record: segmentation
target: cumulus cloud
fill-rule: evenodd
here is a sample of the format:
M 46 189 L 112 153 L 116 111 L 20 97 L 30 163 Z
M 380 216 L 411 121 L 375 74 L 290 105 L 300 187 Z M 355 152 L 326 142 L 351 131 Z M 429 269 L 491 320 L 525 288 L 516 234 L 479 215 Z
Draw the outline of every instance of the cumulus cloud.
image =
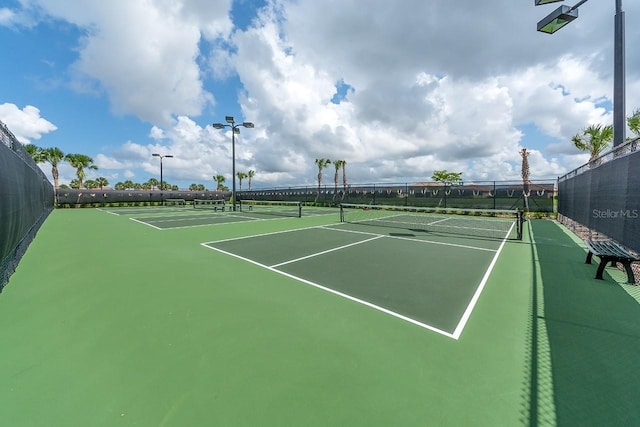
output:
M 21 143 L 28 144 L 34 140 L 38 140 L 45 134 L 55 131 L 58 128 L 52 123 L 40 116 L 40 110 L 34 106 L 28 105 L 21 109 L 14 104 L 10 103 L 0 104 L 0 118 Z
M 524 126 L 533 126 L 543 137 L 529 150 L 533 178 L 553 177 L 578 165 L 584 159 L 569 142 L 572 135 L 589 123 L 611 123 L 613 7 L 605 2 L 589 2 L 572 28 L 550 36 L 535 32 L 535 22 L 551 10 L 523 2 L 460 2 L 405 0 L 401 7 L 387 1 L 334 0 L 269 0 L 249 26 L 235 29 L 230 19 L 231 0 L 118 0 L 111 2 L 60 0 L 23 0 L 23 4 L 39 7 L 52 16 L 71 22 L 84 30 L 73 69 L 77 81 L 106 94 L 116 114 L 131 114 L 151 124 L 147 141 L 128 141 L 95 157 L 101 166 L 123 176 L 140 169 L 146 174 L 158 174 L 159 162 L 151 153 L 174 154 L 162 164 L 167 180 L 207 182 L 219 172 L 231 180 L 231 133 L 197 125 L 195 119 L 222 98 L 217 85 L 239 80 L 238 103 L 243 117 L 256 123 L 256 129 L 242 129 L 236 140 L 236 170 L 256 170 L 255 184 L 269 185 L 314 184 L 316 173 L 314 158 L 346 159 L 350 182 L 428 180 L 435 169 L 463 171 L 466 179 L 519 179 Z M 640 106 L 640 55 L 628 51 L 628 106 Z M 640 26 L 627 26 L 628 47 L 640 38 Z M 640 11 L 636 2 L 624 5 L 637 15 Z
M 202 36 L 213 39 L 227 37 L 232 25 L 226 13 L 230 6 L 229 0 L 139 1 L 120 0 L 105 2 L 88 1 L 84 2 L 49 0 L 25 0 L 25 4 L 34 9 L 42 9 L 57 18 L 65 20 L 85 30 L 85 35 L 79 42 L 78 59 L 74 65 L 75 87 L 102 91 L 107 94 L 113 111 L 117 114 L 131 114 L 154 124 L 168 124 L 175 115 L 199 115 L 206 104 L 214 102 L 213 95 L 204 89 L 200 70 L 197 60 L 199 53 L 199 43 Z

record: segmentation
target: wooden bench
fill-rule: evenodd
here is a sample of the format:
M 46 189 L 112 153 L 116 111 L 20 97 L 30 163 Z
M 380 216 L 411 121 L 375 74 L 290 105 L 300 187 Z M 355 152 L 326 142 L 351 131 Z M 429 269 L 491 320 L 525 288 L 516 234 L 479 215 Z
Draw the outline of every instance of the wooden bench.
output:
M 640 261 L 640 259 L 630 253 L 617 243 L 611 240 L 596 241 L 594 240 L 585 240 L 585 244 L 589 251 L 587 255 L 585 263 L 590 265 L 593 255 L 600 257 L 600 263 L 597 270 L 595 278 L 603 281 L 603 272 L 608 263 L 611 263 L 611 266 L 616 266 L 617 261 L 622 263 L 626 271 L 628 279 L 628 283 L 635 284 L 634 274 L 631 267 L 631 262 Z

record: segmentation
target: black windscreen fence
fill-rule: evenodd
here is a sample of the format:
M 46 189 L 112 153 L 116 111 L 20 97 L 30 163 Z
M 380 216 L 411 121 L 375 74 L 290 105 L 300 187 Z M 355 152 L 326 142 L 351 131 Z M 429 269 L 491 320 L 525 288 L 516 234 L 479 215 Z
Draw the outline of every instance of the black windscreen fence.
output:
M 35 236 L 38 230 L 53 208 L 54 200 L 54 194 L 53 187 L 44 174 L 31 158 L 22 145 L 9 130 L 4 123 L 0 122 L 0 273 L 0 293 L 8 281 L 10 276 L 15 270 L 20 260 Z
M 607 237 L 615 240 L 633 251 L 640 253 L 640 152 L 638 148 L 638 138 L 627 143 L 560 178 L 558 184 L 558 214 Z

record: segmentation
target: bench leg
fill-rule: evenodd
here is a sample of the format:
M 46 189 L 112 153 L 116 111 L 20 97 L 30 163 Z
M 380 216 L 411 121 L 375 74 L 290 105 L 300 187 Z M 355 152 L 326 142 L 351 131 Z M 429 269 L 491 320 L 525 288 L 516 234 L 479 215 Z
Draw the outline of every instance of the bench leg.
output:
M 634 275 L 633 271 L 631 267 L 631 263 L 627 261 L 628 262 L 623 262 L 623 264 L 627 273 L 627 283 L 630 284 L 636 284 Z
M 603 274 L 606 267 L 610 260 L 609 258 L 601 258 L 601 260 L 596 273 L 595 279 L 601 280 L 605 280 L 603 278 Z
M 593 253 L 589 251 L 585 261 L 585 264 L 591 264 Z

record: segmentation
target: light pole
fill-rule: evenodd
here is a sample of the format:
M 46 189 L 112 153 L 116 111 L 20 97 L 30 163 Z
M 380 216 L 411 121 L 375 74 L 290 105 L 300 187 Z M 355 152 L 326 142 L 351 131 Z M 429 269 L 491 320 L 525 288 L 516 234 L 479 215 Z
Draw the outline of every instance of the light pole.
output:
M 153 153 L 152 156 L 161 158 L 160 159 L 160 184 L 159 184 L 161 192 L 160 194 L 161 198 L 161 203 L 164 207 L 163 190 L 163 158 L 173 158 L 173 155 L 161 155 L 157 153 Z
M 239 127 L 241 126 L 247 128 L 254 128 L 254 124 L 251 122 L 245 122 L 236 124 L 233 116 L 225 116 L 225 120 L 228 124 L 218 123 L 213 123 L 212 126 L 216 129 L 221 129 L 225 127 L 231 128 L 232 132 L 232 180 L 233 182 L 232 187 L 232 191 L 233 211 L 236 211 L 236 188 L 235 155 L 235 134 L 240 132 Z
M 622 9 L 622 0 L 615 0 L 616 6 L 614 37 L 614 69 L 613 112 L 614 118 L 613 123 L 614 135 L 613 146 L 615 147 L 623 143 L 626 138 L 625 98 L 626 94 L 625 85 L 625 21 L 624 12 Z M 562 28 L 578 17 L 578 7 L 589 0 L 582 0 L 573 6 L 561 6 L 553 12 L 538 22 L 537 27 L 538 31 L 551 34 Z M 536 6 L 545 4 L 558 2 L 564 0 L 534 0 Z

